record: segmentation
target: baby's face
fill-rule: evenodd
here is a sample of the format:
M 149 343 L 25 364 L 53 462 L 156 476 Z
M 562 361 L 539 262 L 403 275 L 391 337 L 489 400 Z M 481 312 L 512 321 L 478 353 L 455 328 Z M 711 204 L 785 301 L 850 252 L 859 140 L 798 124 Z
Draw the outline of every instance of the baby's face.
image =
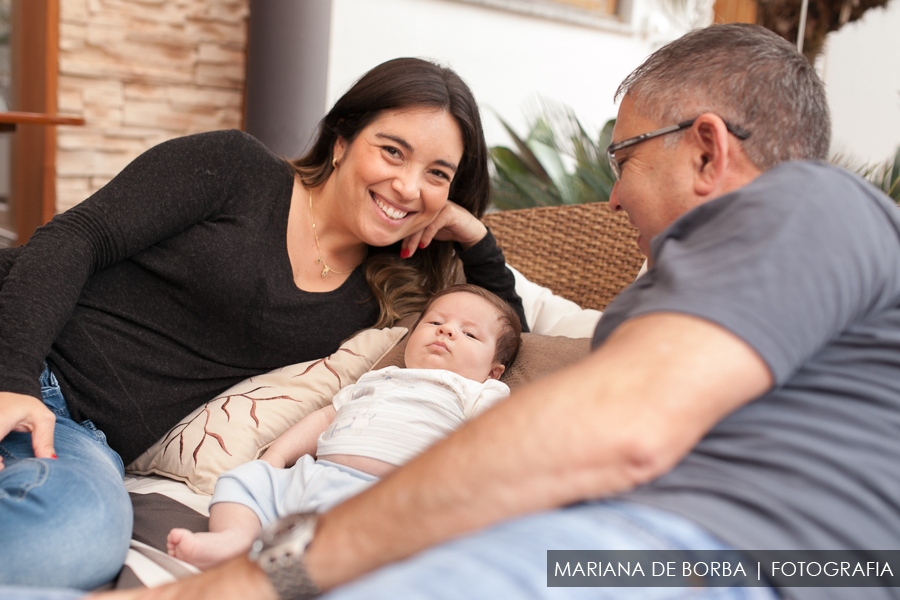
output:
M 406 368 L 446 369 L 473 380 L 483 382 L 490 378 L 498 378 L 505 368 L 494 360 L 497 340 L 501 332 L 500 314 L 486 299 L 466 292 L 458 292 L 439 297 L 429 308 L 410 337 L 405 352 Z

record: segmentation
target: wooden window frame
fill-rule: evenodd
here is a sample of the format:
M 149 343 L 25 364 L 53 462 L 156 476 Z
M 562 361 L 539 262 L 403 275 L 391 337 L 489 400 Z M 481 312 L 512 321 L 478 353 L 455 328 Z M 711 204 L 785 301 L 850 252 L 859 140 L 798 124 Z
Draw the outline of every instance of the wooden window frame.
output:
M 714 23 L 756 23 L 757 13 L 757 0 L 716 0 L 714 6 Z
M 18 244 L 25 243 L 37 227 L 50 220 L 56 212 L 56 132 L 52 117 L 57 113 L 58 50 L 59 42 L 59 0 L 13 0 L 11 19 L 13 31 L 11 38 L 12 80 L 12 108 L 20 112 L 33 113 L 38 119 L 15 117 L 16 113 L 7 113 L 6 122 L 12 121 L 16 132 L 13 137 L 13 156 L 11 191 Z
M 482 6 L 490 8 L 509 11 L 536 17 L 560 21 L 594 28 L 619 30 L 621 26 L 620 0 L 606 0 L 602 2 L 598 0 L 455 0 L 459 2 Z M 585 6 L 604 3 L 606 8 L 603 12 Z

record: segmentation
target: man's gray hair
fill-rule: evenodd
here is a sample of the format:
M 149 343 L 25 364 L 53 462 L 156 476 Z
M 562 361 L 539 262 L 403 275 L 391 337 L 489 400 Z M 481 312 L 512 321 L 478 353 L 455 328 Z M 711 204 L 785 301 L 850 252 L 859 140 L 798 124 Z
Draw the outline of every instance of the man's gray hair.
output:
M 658 50 L 624 80 L 617 90 L 615 99 L 627 94 L 638 112 L 664 126 L 688 120 L 707 112 L 716 114 L 731 124 L 751 132 L 750 137 L 741 143 L 749 159 L 762 171 L 789 160 L 826 159 L 830 144 L 831 122 L 823 84 L 810 63 L 787 41 L 765 28 L 748 24 L 712 25 L 693 31 Z

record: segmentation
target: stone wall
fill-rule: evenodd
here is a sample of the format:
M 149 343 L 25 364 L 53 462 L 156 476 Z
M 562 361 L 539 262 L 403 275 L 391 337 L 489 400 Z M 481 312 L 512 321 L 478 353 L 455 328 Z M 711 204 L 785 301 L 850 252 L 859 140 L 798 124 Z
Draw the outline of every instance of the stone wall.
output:
M 242 127 L 243 113 L 247 24 L 250 0 L 60 0 L 58 113 L 85 117 L 85 127 L 57 127 L 57 211 L 67 210 L 101 187 L 141 152 L 165 140 L 202 131 Z

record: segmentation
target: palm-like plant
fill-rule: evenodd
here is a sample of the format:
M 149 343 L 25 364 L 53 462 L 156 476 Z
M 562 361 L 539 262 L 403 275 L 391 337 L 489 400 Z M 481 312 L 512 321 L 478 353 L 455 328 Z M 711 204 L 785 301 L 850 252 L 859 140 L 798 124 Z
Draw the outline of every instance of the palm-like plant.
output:
M 897 150 L 892 159 L 873 165 L 869 163 L 859 163 L 849 156 L 842 154 L 835 155 L 829 160 L 834 164 L 856 173 L 883 191 L 900 205 L 900 146 Z
M 870 175 L 865 178 L 881 189 L 896 202 L 900 204 L 900 146 L 892 159 L 875 167 Z
M 493 204 L 501 210 L 540 206 L 607 201 L 615 181 L 605 153 L 611 139 L 614 120 L 608 121 L 597 137 L 592 137 L 570 109 L 545 110 L 535 120 L 527 137 L 523 140 L 505 121 L 499 119 L 514 142 L 515 150 L 502 146 L 492 147 L 490 153 L 495 169 L 493 179 Z

